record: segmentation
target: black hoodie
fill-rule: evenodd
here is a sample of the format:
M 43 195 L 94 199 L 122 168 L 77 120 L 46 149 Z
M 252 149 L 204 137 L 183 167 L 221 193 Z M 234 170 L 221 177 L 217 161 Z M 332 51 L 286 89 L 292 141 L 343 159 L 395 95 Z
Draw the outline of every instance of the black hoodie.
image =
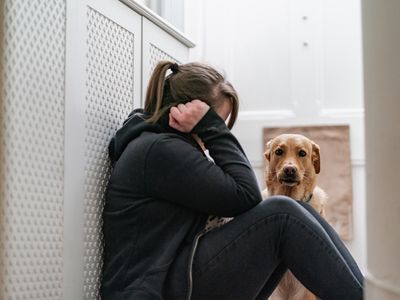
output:
M 163 285 L 170 266 L 183 248 L 190 246 L 196 234 L 203 230 L 206 219 L 210 215 L 225 217 L 234 217 L 257 205 L 262 199 L 253 170 L 241 147 L 224 122 L 211 108 L 193 130 L 201 138 L 214 160 L 215 164 L 208 160 L 190 134 L 181 133 L 168 126 L 168 122 L 165 118 L 155 124 L 145 123 L 145 116 L 140 109 L 133 111 L 110 142 L 109 152 L 113 167 L 106 194 L 106 201 L 103 216 L 104 223 L 103 230 L 105 240 L 103 274 L 101 292 L 102 300 L 135 299 L 163 299 Z

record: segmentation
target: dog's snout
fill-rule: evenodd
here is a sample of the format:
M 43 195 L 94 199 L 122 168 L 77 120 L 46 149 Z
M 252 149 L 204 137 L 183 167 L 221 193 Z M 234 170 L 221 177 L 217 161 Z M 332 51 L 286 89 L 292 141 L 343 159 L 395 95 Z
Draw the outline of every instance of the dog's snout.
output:
M 284 168 L 284 174 L 290 176 L 292 176 L 296 174 L 297 172 L 297 168 L 294 166 L 287 166 L 285 167 Z

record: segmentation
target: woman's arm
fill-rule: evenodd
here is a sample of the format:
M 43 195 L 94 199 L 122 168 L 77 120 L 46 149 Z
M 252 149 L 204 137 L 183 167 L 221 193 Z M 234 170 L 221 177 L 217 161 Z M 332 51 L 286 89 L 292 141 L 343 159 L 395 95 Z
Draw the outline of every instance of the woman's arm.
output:
M 145 168 L 145 174 L 146 190 L 150 195 L 160 199 L 173 202 L 204 213 L 219 216 L 235 216 L 242 213 L 258 204 L 261 200 L 261 194 L 253 170 L 240 145 L 227 127 L 224 121 L 210 108 L 204 116 L 191 132 L 198 134 L 205 144 L 215 162 L 215 165 L 205 157 L 191 144 L 175 135 L 165 135 L 153 144 L 147 156 Z

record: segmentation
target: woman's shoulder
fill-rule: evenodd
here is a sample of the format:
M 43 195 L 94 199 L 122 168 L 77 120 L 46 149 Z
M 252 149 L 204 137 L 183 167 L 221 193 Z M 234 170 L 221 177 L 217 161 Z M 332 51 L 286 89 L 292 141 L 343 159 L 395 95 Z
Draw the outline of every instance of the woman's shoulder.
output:
M 161 147 L 167 150 L 171 148 L 174 152 L 186 147 L 191 147 L 195 146 L 194 141 L 190 136 L 191 135 L 182 135 L 174 133 L 159 133 L 155 134 L 150 134 L 152 135 L 144 138 L 147 138 L 154 145 L 152 146 L 157 148 Z
M 175 142 L 180 142 L 191 143 L 189 136 L 190 135 L 181 135 L 177 133 L 165 132 L 143 132 L 139 138 L 138 139 L 147 144 L 148 143 L 154 143 L 159 142 L 161 143 L 171 141 Z
M 146 161 L 149 156 L 155 157 L 156 156 L 166 156 L 171 157 L 171 155 L 179 155 L 184 152 L 187 144 L 189 147 L 189 142 L 177 134 L 168 133 L 143 132 L 137 137 L 133 140 L 129 142 L 119 159 L 119 164 L 127 164 L 136 163 L 139 161 Z
M 131 165 L 141 165 L 142 163 L 147 164 L 148 162 L 163 161 L 164 163 L 169 162 L 176 162 L 193 155 L 193 152 L 197 150 L 191 142 L 178 134 L 168 133 L 163 133 L 143 132 L 142 134 L 128 144 L 118 163 L 116 164 Z
M 192 148 L 194 145 L 194 141 L 187 135 L 182 135 L 174 133 L 166 132 L 157 133 L 153 132 L 143 132 L 139 137 L 131 142 L 128 147 L 137 149 L 139 148 L 143 150 L 143 148 L 147 148 L 147 152 L 151 150 L 151 149 L 155 149 L 160 150 L 160 148 L 165 151 L 172 150 L 175 152 L 187 146 Z

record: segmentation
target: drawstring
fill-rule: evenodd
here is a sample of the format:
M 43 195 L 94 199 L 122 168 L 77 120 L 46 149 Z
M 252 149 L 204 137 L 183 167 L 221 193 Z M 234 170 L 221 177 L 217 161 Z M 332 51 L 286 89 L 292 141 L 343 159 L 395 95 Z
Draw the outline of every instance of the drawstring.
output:
M 192 247 L 189 261 L 188 270 L 188 290 L 186 299 L 189 300 L 191 300 L 192 293 L 193 287 L 193 273 L 192 275 L 193 270 L 193 266 L 194 258 L 197 248 L 199 240 L 206 232 L 207 231 L 202 230 L 202 231 L 198 233 L 195 237 Z

